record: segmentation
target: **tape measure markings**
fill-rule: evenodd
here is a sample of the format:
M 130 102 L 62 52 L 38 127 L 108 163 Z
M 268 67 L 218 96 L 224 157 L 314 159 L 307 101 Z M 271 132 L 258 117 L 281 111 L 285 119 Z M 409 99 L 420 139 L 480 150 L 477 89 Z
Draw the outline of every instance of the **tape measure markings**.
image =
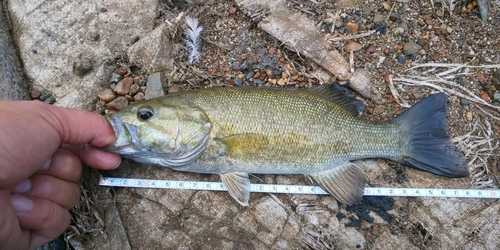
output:
M 462 189 L 444 189 L 422 188 L 396 188 L 374 187 L 365 187 L 364 192 L 364 196 L 393 196 L 416 197 L 431 197 L 454 198 L 491 198 L 495 199 L 500 198 L 500 190 L 484 190 Z M 104 177 L 101 176 L 98 184 L 102 186 L 115 187 L 149 188 L 168 189 L 195 190 L 218 191 L 228 191 L 222 182 L 186 181 L 164 180 L 137 179 L 131 178 L 120 178 Z M 293 194 L 309 194 L 326 195 L 328 193 L 318 186 L 297 185 L 277 184 L 251 184 L 250 192 L 274 193 Z

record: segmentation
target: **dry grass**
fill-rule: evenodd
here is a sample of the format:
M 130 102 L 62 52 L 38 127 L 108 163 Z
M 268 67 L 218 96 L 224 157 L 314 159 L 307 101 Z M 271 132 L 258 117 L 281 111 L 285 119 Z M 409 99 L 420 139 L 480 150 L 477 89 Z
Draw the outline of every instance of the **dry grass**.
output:
M 105 233 L 105 221 L 102 217 L 103 212 L 98 209 L 99 205 L 105 202 L 113 202 L 110 198 L 102 201 L 91 191 L 80 185 L 81 191 L 80 203 L 71 210 L 72 221 L 70 227 L 66 232 L 65 237 L 67 241 L 75 238 L 78 242 L 83 242 L 87 239 L 93 238 L 90 236 L 97 234 L 101 234 L 104 238 L 108 238 Z

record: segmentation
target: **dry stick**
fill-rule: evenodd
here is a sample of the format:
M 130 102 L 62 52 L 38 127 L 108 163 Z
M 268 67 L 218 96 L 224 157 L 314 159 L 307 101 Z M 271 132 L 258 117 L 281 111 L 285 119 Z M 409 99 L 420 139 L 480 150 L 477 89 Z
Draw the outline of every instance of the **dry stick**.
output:
M 450 68 L 454 67 L 465 68 L 500 68 L 500 64 L 484 65 L 473 65 L 454 63 L 427 63 L 423 64 L 413 63 L 412 66 L 412 68 L 406 70 L 406 71 L 411 70 L 418 68 L 425 67 L 435 67 Z
M 428 81 L 419 79 L 417 80 L 406 78 L 395 78 L 392 80 L 402 82 L 407 85 L 412 86 L 427 86 L 438 90 L 442 92 L 447 92 L 450 94 L 456 95 L 467 100 L 487 106 L 495 109 L 500 110 L 500 106 L 491 105 L 482 99 L 473 94 L 471 91 L 459 85 L 452 82 L 441 79 L 433 80 L 435 81 L 453 86 L 453 87 L 457 87 L 461 89 L 471 96 L 468 96 L 456 90 L 444 87 L 439 86 L 435 84 L 426 82 L 433 79 L 426 80 Z
M 333 41 L 335 41 L 348 40 L 355 39 L 371 35 L 376 32 L 375 30 L 371 30 L 366 32 L 354 35 L 338 37 L 332 37 L 327 40 Z
M 385 21 L 387 24 L 389 17 L 390 19 L 390 16 L 392 13 L 395 6 L 395 4 L 392 5 L 394 6 L 392 6 L 390 11 Z
M 353 55 L 354 51 L 352 49 L 350 52 L 350 61 L 349 59 L 350 65 L 350 73 L 354 73 L 354 53 Z
M 392 75 L 389 75 L 389 87 L 393 96 L 397 103 L 401 105 L 401 106 L 406 108 L 410 108 L 411 106 L 402 99 L 400 99 L 399 95 L 395 87 L 393 82 Z

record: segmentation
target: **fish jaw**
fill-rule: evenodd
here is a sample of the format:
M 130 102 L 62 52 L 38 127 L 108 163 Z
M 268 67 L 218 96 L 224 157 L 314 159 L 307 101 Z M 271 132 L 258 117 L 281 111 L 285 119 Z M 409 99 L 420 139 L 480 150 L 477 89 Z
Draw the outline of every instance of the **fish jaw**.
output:
M 106 115 L 105 117 L 111 125 L 114 131 L 117 138 L 116 142 L 107 146 L 102 149 L 109 152 L 116 153 L 122 155 L 126 155 L 133 154 L 139 151 L 140 145 L 138 138 L 137 128 L 133 125 L 123 122 L 122 118 L 116 114 L 112 114 L 110 115 Z

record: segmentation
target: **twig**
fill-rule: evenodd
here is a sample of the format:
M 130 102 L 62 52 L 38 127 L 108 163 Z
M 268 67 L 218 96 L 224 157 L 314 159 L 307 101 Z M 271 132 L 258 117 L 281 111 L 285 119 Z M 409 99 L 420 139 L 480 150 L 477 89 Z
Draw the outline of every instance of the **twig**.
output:
M 394 98 L 397 103 L 401 105 L 401 106 L 406 108 L 410 108 L 411 106 L 402 99 L 400 99 L 399 95 L 393 83 L 392 75 L 389 75 L 389 87 Z
M 338 37 L 332 37 L 328 39 L 331 41 L 335 41 L 348 40 L 355 39 L 367 36 L 369 36 L 376 32 L 375 30 L 371 30 L 363 33 L 353 35 Z

